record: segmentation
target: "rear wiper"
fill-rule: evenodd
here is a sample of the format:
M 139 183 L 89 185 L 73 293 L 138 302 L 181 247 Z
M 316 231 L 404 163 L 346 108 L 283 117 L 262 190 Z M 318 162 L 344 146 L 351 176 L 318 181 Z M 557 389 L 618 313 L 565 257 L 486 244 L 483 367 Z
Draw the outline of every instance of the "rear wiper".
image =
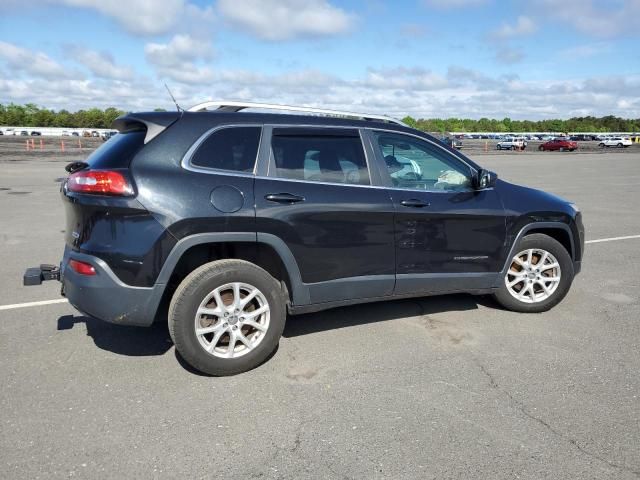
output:
M 76 161 L 70 163 L 65 166 L 65 170 L 69 173 L 71 174 L 77 171 L 79 171 L 85 169 L 89 167 L 89 164 L 83 161 Z

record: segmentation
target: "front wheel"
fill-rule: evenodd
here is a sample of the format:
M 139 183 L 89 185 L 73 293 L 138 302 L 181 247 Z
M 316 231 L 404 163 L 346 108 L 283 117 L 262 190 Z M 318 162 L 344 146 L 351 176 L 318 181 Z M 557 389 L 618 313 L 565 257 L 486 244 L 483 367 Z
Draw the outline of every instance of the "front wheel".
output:
M 539 152 L 540 151 L 544 151 L 545 149 L 542 145 L 538 147 Z
M 600 148 L 604 148 L 605 146 L 605 144 L 604 143 L 600 143 L 599 146 Z
M 619 148 L 623 148 L 623 144 L 622 143 L 618 143 L 620 144 L 617 144 L 618 149 Z
M 169 307 L 169 330 L 178 352 L 191 366 L 204 373 L 220 376 L 237 374 L 257 367 L 273 353 L 277 346 L 285 325 L 286 309 L 281 287 L 277 280 L 260 267 L 242 260 L 220 260 L 203 265 L 187 276 L 178 287 L 174 294 Z
M 572 260 L 564 246 L 554 239 L 544 234 L 533 234 L 524 237 L 519 243 L 516 250 L 517 254 L 513 256 L 499 288 L 493 297 L 504 307 L 513 311 L 528 313 L 537 313 L 547 311 L 559 303 L 567 294 L 573 281 L 574 273 Z

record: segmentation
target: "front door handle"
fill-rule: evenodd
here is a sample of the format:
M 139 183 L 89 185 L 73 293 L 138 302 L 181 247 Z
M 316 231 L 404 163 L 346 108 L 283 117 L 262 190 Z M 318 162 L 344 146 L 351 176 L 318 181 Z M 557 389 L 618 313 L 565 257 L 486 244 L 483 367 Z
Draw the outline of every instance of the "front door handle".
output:
M 418 208 L 422 208 L 430 206 L 430 203 L 426 202 L 416 199 L 408 199 L 400 202 L 403 206 L 407 207 Z
M 274 193 L 265 195 L 265 199 L 272 202 L 287 204 L 292 204 L 305 201 L 304 197 L 288 193 Z

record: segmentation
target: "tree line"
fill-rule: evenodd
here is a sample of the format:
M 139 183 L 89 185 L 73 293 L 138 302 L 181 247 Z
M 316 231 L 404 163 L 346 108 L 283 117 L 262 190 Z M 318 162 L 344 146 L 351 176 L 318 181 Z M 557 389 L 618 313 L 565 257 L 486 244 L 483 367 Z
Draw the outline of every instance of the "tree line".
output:
M 409 116 L 405 117 L 403 121 L 414 128 L 429 132 L 603 132 L 640 132 L 640 119 L 626 119 L 610 115 L 601 117 L 586 116 L 567 119 L 548 119 L 535 121 L 527 120 L 513 120 L 507 117 L 501 120 L 488 118 L 472 119 L 451 118 L 445 119 L 415 119 Z
M 626 119 L 609 115 L 602 117 L 576 117 L 568 119 L 549 119 L 534 121 L 505 118 L 501 120 L 485 118 L 475 119 L 450 118 L 444 119 L 416 119 L 410 116 L 405 117 L 402 121 L 415 128 L 429 132 L 604 132 L 640 132 L 640 119 Z M 0 125 L 7 126 L 86 128 L 110 128 L 112 121 L 126 112 L 113 107 L 102 109 L 94 108 L 72 112 L 63 109 L 58 111 L 40 107 L 31 103 L 20 105 L 12 103 L 6 105 L 0 103 Z

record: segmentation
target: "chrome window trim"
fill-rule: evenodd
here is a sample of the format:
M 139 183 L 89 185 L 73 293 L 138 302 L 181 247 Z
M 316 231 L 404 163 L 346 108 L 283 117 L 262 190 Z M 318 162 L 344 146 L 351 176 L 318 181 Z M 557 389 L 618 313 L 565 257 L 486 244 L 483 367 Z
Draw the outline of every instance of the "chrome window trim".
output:
M 386 132 L 415 138 L 437 147 L 465 165 L 473 174 L 477 174 L 477 169 L 476 169 L 461 158 L 456 155 L 452 155 L 444 146 L 438 144 L 438 143 L 417 135 L 396 130 L 366 127 L 365 127 L 363 129 L 374 133 L 377 132 Z M 474 191 L 480 191 L 472 187 L 464 190 L 435 190 L 410 188 L 392 185 L 385 188 L 412 192 L 435 193 L 443 193 L 447 194 L 456 193 L 464 193 Z M 489 189 L 481 189 L 485 191 Z
M 317 128 L 346 129 L 356 130 L 359 138 L 368 174 L 368 185 L 348 183 L 330 182 L 307 180 L 291 179 L 277 176 L 277 172 L 268 171 L 268 178 L 299 182 L 318 184 L 355 186 L 358 187 L 382 187 L 378 186 L 372 185 L 372 178 L 370 160 L 364 145 L 364 139 L 362 135 L 362 128 L 357 126 L 332 125 L 316 124 L 306 125 L 308 124 L 273 124 L 269 123 L 264 125 L 273 128 L 299 128 L 303 129 L 306 128 L 310 129 Z M 269 166 L 276 165 L 270 161 L 275 159 L 271 142 L 269 146 Z M 274 137 L 272 129 L 271 140 Z M 274 176 L 269 176 L 273 173 Z
M 214 174 L 221 174 L 244 177 L 253 177 L 256 173 L 259 157 L 260 149 L 263 139 L 264 125 L 257 123 L 242 123 L 238 124 L 230 124 L 218 125 L 206 131 L 192 144 L 183 157 L 181 161 L 181 167 L 186 170 L 199 173 Z M 255 127 L 260 128 L 260 135 L 253 168 L 251 172 L 243 172 L 192 165 L 191 161 L 193 156 L 201 145 L 205 141 L 213 134 L 220 130 L 230 128 L 240 128 L 243 127 Z

